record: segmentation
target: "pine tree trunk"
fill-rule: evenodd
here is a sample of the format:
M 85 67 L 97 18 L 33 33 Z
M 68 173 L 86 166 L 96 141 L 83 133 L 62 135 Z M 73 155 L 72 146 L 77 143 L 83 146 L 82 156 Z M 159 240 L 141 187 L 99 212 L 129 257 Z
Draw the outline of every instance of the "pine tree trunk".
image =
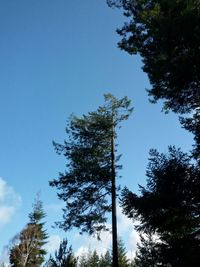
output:
M 112 266 L 115 267 L 119 267 L 118 258 L 118 253 L 117 234 L 117 226 L 116 207 L 116 184 L 115 165 L 115 160 L 114 141 L 114 125 L 113 123 L 112 130 L 112 134 L 111 147 L 111 151 L 112 169 L 112 236 L 113 254 L 113 259 Z

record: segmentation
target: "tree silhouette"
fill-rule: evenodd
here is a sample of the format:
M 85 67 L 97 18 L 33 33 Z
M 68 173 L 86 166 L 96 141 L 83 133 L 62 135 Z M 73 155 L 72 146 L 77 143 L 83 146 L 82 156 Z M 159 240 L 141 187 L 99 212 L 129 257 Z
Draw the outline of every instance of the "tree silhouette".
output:
M 176 112 L 183 113 L 193 111 L 200 106 L 200 52 L 199 48 L 200 44 L 200 0 L 181 0 L 177 1 L 161 0 L 108 0 L 108 3 L 112 6 L 122 7 L 128 20 L 118 32 L 122 37 L 119 47 L 131 54 L 139 54 L 142 58 L 144 64 L 143 69 L 148 75 L 152 88 L 148 92 L 154 102 L 160 99 L 164 100 L 164 108 L 171 109 Z
M 197 266 L 200 261 L 200 241 L 199 237 L 200 217 L 200 170 L 197 164 L 192 163 L 190 156 L 170 146 L 168 155 L 160 154 L 155 150 L 152 150 L 150 154 L 150 161 L 147 170 L 147 187 L 140 186 L 141 195 L 134 194 L 127 189 L 123 190 L 122 205 L 125 213 L 129 218 L 138 219 L 142 223 L 136 227 L 139 231 L 146 232 L 152 231 L 158 234 L 162 242 L 161 248 L 163 259 L 163 265 L 172 264 L 169 266 Z
M 99 267 L 111 267 L 112 265 L 112 257 L 110 252 L 109 251 L 108 249 L 104 255 L 101 255 L 99 265 Z
M 45 263 L 45 267 L 76 267 L 77 265 L 77 258 L 74 256 L 71 245 L 68 249 L 68 243 L 67 239 L 64 239 L 60 244 L 58 251 L 55 252 L 55 254 L 54 259 L 50 254 L 50 257 L 46 264 Z
M 157 242 L 151 232 L 148 232 L 145 236 L 141 234 L 140 235 L 140 243 L 137 244 L 137 248 L 136 255 L 134 259 L 134 267 L 152 267 L 165 266 L 167 267 L 167 265 L 163 265 L 163 263 L 161 260 L 162 255 L 160 247 L 160 243 Z
M 123 239 L 119 239 L 118 243 L 118 247 L 119 261 L 119 267 L 129 267 L 129 258 L 128 260 L 126 253 L 127 255 L 126 249 L 122 240 Z
M 69 139 L 62 144 L 53 143 L 58 154 L 63 154 L 67 160 L 67 171 L 60 173 L 59 178 L 50 181 L 50 185 L 55 187 L 59 190 L 58 197 L 65 202 L 65 207 L 63 210 L 63 221 L 56 223 L 65 230 L 69 230 L 73 227 L 79 228 L 81 232 L 87 232 L 91 234 L 97 233 L 98 236 L 102 230 L 106 230 L 107 213 L 112 212 L 113 255 L 113 266 L 118 267 L 117 227 L 116 214 L 116 172 L 120 167 L 117 163 L 120 157 L 116 155 L 116 146 L 115 141 L 117 137 L 116 130 L 122 121 L 127 119 L 132 111 L 130 107 L 130 101 L 125 97 L 119 100 L 109 93 L 105 97 L 105 104 L 97 109 L 97 111 L 88 113 L 81 118 L 71 116 L 67 125 L 66 132 Z M 111 197 L 112 201 L 108 198 Z
M 183 127 L 193 133 L 195 142 L 193 153 L 194 158 L 200 163 L 200 68 L 200 0 L 181 0 L 177 1 L 159 0 L 140 0 L 136 1 L 128 0 L 107 0 L 110 6 L 115 6 L 123 8 L 124 15 L 129 19 L 118 32 L 122 37 L 119 47 L 131 54 L 139 54 L 142 58 L 144 64 L 143 69 L 148 75 L 150 83 L 152 87 L 148 92 L 152 102 L 156 102 L 163 99 L 164 103 L 163 111 L 171 110 L 180 114 L 190 114 L 189 118 L 179 118 Z

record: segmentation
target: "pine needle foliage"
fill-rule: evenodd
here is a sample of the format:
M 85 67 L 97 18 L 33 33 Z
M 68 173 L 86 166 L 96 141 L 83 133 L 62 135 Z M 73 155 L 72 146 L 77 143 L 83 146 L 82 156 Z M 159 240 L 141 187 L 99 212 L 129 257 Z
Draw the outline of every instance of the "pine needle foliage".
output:
M 72 246 L 69 246 L 68 248 L 68 243 L 67 239 L 64 239 L 60 244 L 59 248 L 55 253 L 54 258 L 51 254 L 49 259 L 45 265 L 45 267 L 76 267 L 77 265 L 77 260 L 78 260 L 74 255 L 72 248 Z
M 56 224 L 66 231 L 76 226 L 81 233 L 86 232 L 90 234 L 99 233 L 103 230 L 108 230 L 106 226 L 107 214 L 112 211 L 112 207 L 110 198 L 112 189 L 112 161 L 111 152 L 112 138 L 117 139 L 117 134 L 116 130 L 122 121 L 127 119 L 132 111 L 130 107 L 130 100 L 126 97 L 119 100 L 110 94 L 105 94 L 105 104 L 97 109 L 97 111 L 91 112 L 79 118 L 73 115 L 68 119 L 66 128 L 67 138 L 62 145 L 54 142 L 54 146 L 58 154 L 63 154 L 66 159 L 66 166 L 67 170 L 63 173 L 60 173 L 58 179 L 51 180 L 49 185 L 58 188 L 58 198 L 65 202 L 65 207 L 63 210 L 63 221 Z M 121 169 L 117 163 L 120 157 L 119 155 L 115 157 L 115 170 Z M 116 154 L 116 145 L 115 152 Z

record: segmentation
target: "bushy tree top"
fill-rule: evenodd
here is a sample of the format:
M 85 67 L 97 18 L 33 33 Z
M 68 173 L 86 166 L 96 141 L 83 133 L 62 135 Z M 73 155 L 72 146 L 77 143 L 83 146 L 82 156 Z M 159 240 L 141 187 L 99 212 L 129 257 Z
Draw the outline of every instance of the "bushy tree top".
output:
M 128 20 L 118 32 L 123 37 L 119 44 L 120 48 L 131 54 L 140 53 L 144 64 L 143 69 L 148 75 L 152 88 L 148 91 L 153 101 L 164 100 L 164 109 L 171 109 L 176 112 L 183 113 L 194 110 L 200 106 L 200 15 L 200 0 L 107 0 L 111 6 L 122 7 Z

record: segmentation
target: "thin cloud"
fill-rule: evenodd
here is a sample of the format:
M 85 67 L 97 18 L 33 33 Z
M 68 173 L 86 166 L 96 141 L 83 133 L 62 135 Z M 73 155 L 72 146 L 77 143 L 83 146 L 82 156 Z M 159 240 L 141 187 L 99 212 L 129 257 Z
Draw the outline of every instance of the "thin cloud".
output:
M 45 246 L 46 251 L 51 254 L 53 253 L 57 250 L 58 250 L 59 247 L 61 242 L 61 239 L 59 235 L 51 235 L 48 240 L 48 242 Z
M 8 185 L 6 181 L 2 178 L 0 176 L 0 226 L 2 226 L 10 222 L 12 217 L 17 209 L 21 203 L 21 199 L 20 195 L 16 193 L 12 187 Z
M 80 256 L 83 254 L 87 254 L 91 249 L 91 251 L 96 250 L 99 255 L 104 254 L 105 254 L 107 250 L 111 248 L 111 241 L 112 241 L 110 232 L 102 232 L 101 235 L 101 240 L 96 240 L 98 239 L 92 236 L 82 235 L 77 234 L 74 241 L 81 239 L 81 243 L 85 244 L 81 246 L 80 246 L 76 252 L 75 253 L 76 256 Z M 109 224 L 106 225 L 110 230 L 111 226 L 110 224 Z
M 137 244 L 139 241 L 139 236 L 137 232 L 135 230 L 133 221 L 128 218 L 122 213 L 122 209 L 118 206 L 117 208 L 118 230 L 118 235 L 124 242 L 127 249 L 127 258 L 132 259 L 135 255 Z M 89 250 L 96 250 L 99 255 L 104 254 L 105 254 L 107 250 L 111 250 L 112 244 L 112 236 L 110 232 L 103 232 L 101 235 L 101 239 L 100 241 L 95 238 L 96 237 L 92 237 L 85 235 L 80 235 L 78 234 L 75 236 L 73 241 L 76 243 L 76 242 L 81 240 L 81 244 L 79 248 L 76 250 L 75 254 L 76 256 L 80 256 L 89 252 Z M 107 224 L 108 228 L 111 229 L 111 224 Z

